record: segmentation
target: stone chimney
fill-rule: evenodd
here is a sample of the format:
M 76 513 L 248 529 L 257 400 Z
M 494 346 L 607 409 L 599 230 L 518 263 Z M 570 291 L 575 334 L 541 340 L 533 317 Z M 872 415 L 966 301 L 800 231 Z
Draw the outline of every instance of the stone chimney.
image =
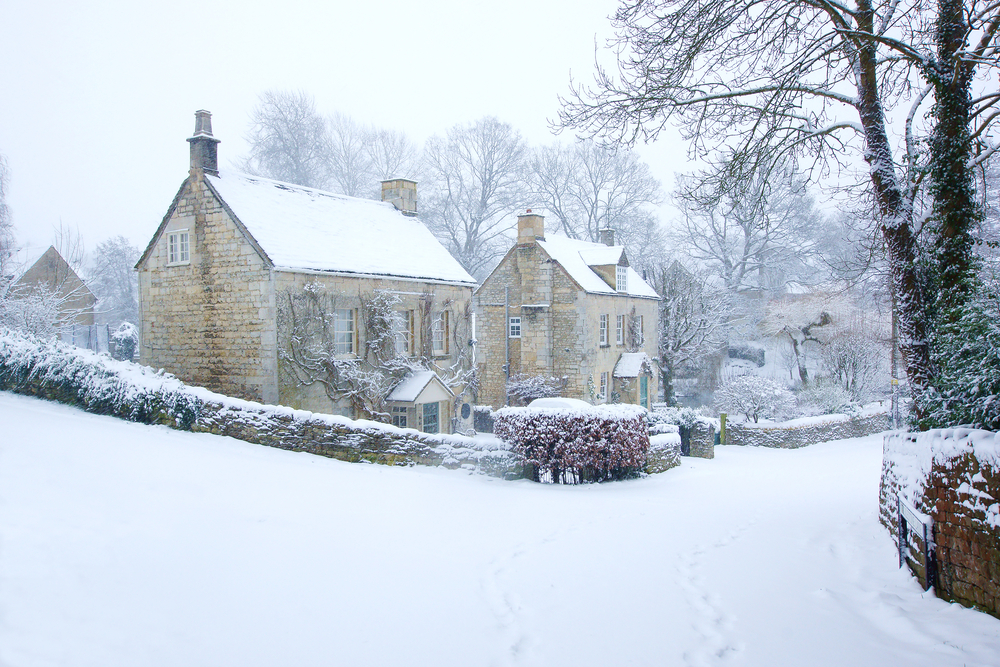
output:
M 387 202 L 392 203 L 394 207 L 405 215 L 410 216 L 417 216 L 417 183 L 411 180 L 400 178 L 382 181 L 381 197 L 383 202 Z
M 531 209 L 528 209 L 525 214 L 518 215 L 517 231 L 518 229 L 517 244 L 530 244 L 536 240 L 544 240 L 544 216 L 532 213 Z
M 195 111 L 196 121 L 194 135 L 186 140 L 190 143 L 190 170 L 200 169 L 207 173 L 218 176 L 217 144 L 221 142 L 212 135 L 211 112 L 204 110 Z
M 600 230 L 599 229 L 601 243 L 605 245 L 610 247 L 615 245 L 615 230 L 609 227 L 606 227 Z

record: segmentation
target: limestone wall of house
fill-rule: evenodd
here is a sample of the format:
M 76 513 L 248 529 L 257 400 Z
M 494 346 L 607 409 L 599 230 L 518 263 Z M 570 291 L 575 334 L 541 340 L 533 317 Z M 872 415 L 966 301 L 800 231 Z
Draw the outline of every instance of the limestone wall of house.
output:
M 567 383 L 563 395 L 590 401 L 597 398 L 591 394 L 591 382 L 595 392 L 599 389 L 600 373 L 607 372 L 610 386 L 613 370 L 621 354 L 628 350 L 626 344 L 618 345 L 615 336 L 616 315 L 630 316 L 633 310 L 643 317 L 644 337 L 643 349 L 652 359 L 656 357 L 657 301 L 617 295 L 589 294 L 582 290 L 557 263 L 551 262 L 538 244 L 515 245 L 477 292 L 475 305 L 477 314 L 477 363 L 480 370 L 480 403 L 499 408 L 505 404 L 506 396 L 504 365 L 506 359 L 507 327 L 504 317 L 504 288 L 507 287 L 510 317 L 521 317 L 521 339 L 510 339 L 510 374 L 544 375 L 565 378 Z M 609 317 L 608 345 L 601 347 L 599 340 L 599 322 L 601 313 Z M 654 373 L 649 382 L 650 402 L 656 399 L 659 375 Z
M 320 291 L 330 297 L 329 307 L 353 309 L 355 316 L 355 352 L 343 358 L 360 358 L 366 348 L 368 338 L 364 320 L 364 304 L 378 290 L 388 290 L 399 298 L 396 310 L 410 313 L 412 339 L 409 353 L 415 362 L 422 358 L 427 359 L 445 382 L 458 373 L 471 367 L 471 326 L 470 322 L 472 291 L 470 287 L 397 279 L 314 272 L 296 272 L 280 270 L 275 273 L 275 297 L 278 302 L 278 357 L 278 403 L 299 409 L 355 417 L 350 400 L 345 398 L 331 399 L 323 385 L 290 361 L 290 327 L 286 319 L 286 306 L 295 294 L 300 294 L 307 288 Z M 447 342 L 445 354 L 435 354 L 432 345 L 431 322 L 441 310 L 448 312 Z M 456 395 L 456 404 L 469 401 L 464 383 L 450 387 Z M 443 428 L 448 430 L 446 421 L 454 417 L 455 405 L 441 413 Z
M 141 326 L 140 362 L 169 372 L 188 383 L 233 396 L 272 403 L 278 401 L 274 287 L 272 270 L 240 232 L 239 228 L 196 171 L 183 185 L 168 221 L 139 270 Z M 168 234 L 188 229 L 190 245 L 190 262 L 168 266 Z

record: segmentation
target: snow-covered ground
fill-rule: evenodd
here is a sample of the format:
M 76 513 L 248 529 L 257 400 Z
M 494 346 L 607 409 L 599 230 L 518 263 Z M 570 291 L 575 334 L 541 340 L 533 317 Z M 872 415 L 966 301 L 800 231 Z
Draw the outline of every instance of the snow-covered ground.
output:
M 896 552 L 876 518 L 881 437 L 842 441 L 793 450 L 718 448 L 715 461 L 684 459 L 681 468 L 640 480 L 580 487 L 543 486 L 435 469 L 360 465 L 90 415 L 71 408 L 0 392 L 0 666 L 363 665 L 577 665 L 944 666 L 1000 664 L 1000 620 L 932 598 L 896 566 Z

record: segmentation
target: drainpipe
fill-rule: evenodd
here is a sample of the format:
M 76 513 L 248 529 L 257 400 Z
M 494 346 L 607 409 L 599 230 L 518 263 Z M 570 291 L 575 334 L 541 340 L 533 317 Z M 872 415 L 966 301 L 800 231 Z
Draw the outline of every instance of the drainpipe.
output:
M 505 340 L 505 363 L 504 367 L 505 375 L 505 406 L 509 406 L 509 395 L 507 391 L 507 387 L 509 383 L 510 375 L 510 329 L 509 306 L 509 287 L 505 286 L 505 293 L 504 308 L 505 316 L 504 320 Z

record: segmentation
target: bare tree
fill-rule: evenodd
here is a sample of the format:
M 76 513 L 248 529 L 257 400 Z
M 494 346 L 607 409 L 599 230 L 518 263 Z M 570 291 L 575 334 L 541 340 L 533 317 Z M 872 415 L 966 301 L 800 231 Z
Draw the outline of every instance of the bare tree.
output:
M 742 184 L 739 189 L 724 188 L 722 194 L 706 187 L 695 177 L 679 177 L 674 199 L 682 215 L 679 227 L 673 230 L 673 238 L 695 260 L 704 264 L 734 294 L 749 289 L 760 291 L 780 291 L 790 282 L 810 282 L 816 274 L 820 258 L 816 232 L 821 216 L 816 210 L 801 178 L 791 171 L 769 180 L 760 175 L 752 182 Z
M 371 128 L 368 135 L 367 149 L 374 176 L 377 181 L 381 181 L 396 178 L 406 178 L 419 181 L 421 174 L 421 157 L 420 152 L 410 139 L 402 132 L 381 128 Z
M 526 183 L 526 146 L 519 133 L 511 126 L 493 117 L 486 117 L 470 125 L 457 125 L 448 130 L 445 137 L 435 136 L 428 140 L 425 149 L 425 158 L 430 194 L 425 199 L 423 219 L 465 269 L 477 279 L 483 279 L 506 248 L 506 235 L 513 225 L 511 213 L 523 207 L 530 197 Z
M 10 173 L 5 155 L 0 154 L 0 294 L 4 290 L 11 277 L 12 268 L 9 264 L 16 248 L 11 212 L 7 203 L 7 196 L 9 185 Z
M 250 116 L 251 125 L 245 137 L 251 152 L 239 162 L 239 167 L 249 173 L 309 187 L 327 189 L 330 182 L 331 138 L 326 122 L 316 110 L 314 99 L 303 91 L 287 91 L 269 90 L 261 94 Z
M 958 27 L 955 31 L 942 30 L 937 58 L 925 5 L 917 0 L 857 0 L 847 3 L 806 0 L 722 0 L 710 3 L 693 0 L 625 0 L 615 15 L 618 72 L 599 67 L 594 88 L 575 86 L 561 114 L 562 123 L 626 142 L 655 137 L 669 122 L 678 120 L 695 153 L 711 158 L 714 150 L 732 151 L 728 175 L 766 174 L 792 156 L 810 156 L 817 167 L 837 166 L 848 148 L 867 161 L 870 188 L 888 260 L 908 377 L 918 388 L 926 386 L 932 370 L 925 310 L 928 298 L 921 287 L 913 201 L 927 170 L 927 152 L 917 132 L 921 106 L 933 88 L 918 80 L 920 74 L 931 81 L 939 102 L 951 95 L 963 109 L 973 165 L 983 162 L 996 149 L 989 132 L 1000 93 L 969 94 L 967 83 L 984 69 L 998 67 L 997 33 L 1000 28 L 1000 5 L 983 0 L 951 0 L 939 4 L 938 17 Z M 883 109 L 905 102 L 911 109 L 898 135 L 904 143 L 903 157 L 897 160 Z M 962 133 L 945 132 L 953 140 Z
M 78 227 L 71 227 L 60 220 L 59 226 L 54 227 L 53 238 L 53 245 L 66 262 L 76 273 L 80 274 L 86 255 L 86 248 Z
M 672 406 L 676 404 L 673 383 L 680 369 L 688 364 L 694 363 L 717 351 L 722 343 L 723 326 L 729 317 L 729 295 L 715 289 L 675 260 L 654 272 L 652 282 L 661 299 L 659 313 L 659 350 L 661 377 L 665 401 Z
M 342 194 L 356 197 L 371 196 L 375 179 L 373 162 L 369 150 L 371 131 L 345 114 L 335 113 L 328 120 L 331 141 L 330 162 L 330 171 L 334 188 Z
M 118 327 L 122 322 L 138 323 L 138 280 L 134 267 L 140 256 L 140 251 L 123 236 L 118 236 L 100 243 L 95 249 L 89 274 L 89 286 L 98 299 L 97 310 L 103 320 L 112 327 Z
M 537 149 L 532 156 L 530 164 L 536 200 L 555 216 L 559 229 L 569 237 L 600 242 L 600 230 L 607 228 L 614 229 L 620 241 L 625 242 L 635 259 L 655 251 L 662 241 L 653 208 L 662 202 L 660 183 L 651 175 L 648 165 L 640 161 L 635 153 L 624 148 L 615 150 L 603 147 L 590 140 L 580 140 L 570 146 L 558 144 Z

